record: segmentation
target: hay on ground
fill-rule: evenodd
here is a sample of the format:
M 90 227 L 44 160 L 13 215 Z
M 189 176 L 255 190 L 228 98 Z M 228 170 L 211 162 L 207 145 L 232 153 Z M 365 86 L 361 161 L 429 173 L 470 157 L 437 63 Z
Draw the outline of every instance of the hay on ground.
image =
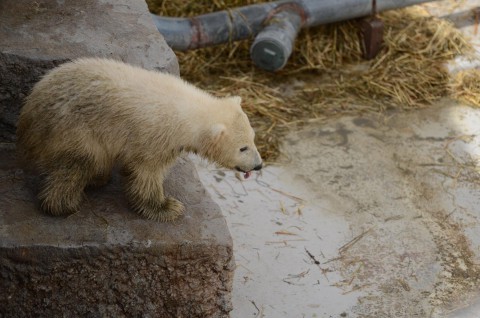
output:
M 450 87 L 453 97 L 465 103 L 473 106 L 480 107 L 480 69 L 473 69 L 471 70 L 467 70 L 457 73 L 453 79 Z
M 370 61 L 363 60 L 356 21 L 337 23 L 303 30 L 298 37 L 294 51 L 286 67 L 277 73 L 271 73 L 260 70 L 252 64 L 249 54 L 251 39 L 187 52 L 176 52 L 179 59 L 182 77 L 204 89 L 218 95 L 241 95 L 244 101 L 244 109 L 248 115 L 257 134 L 257 145 L 266 161 L 273 161 L 278 157 L 281 137 L 295 124 L 301 124 L 313 119 L 329 118 L 338 115 L 372 112 L 383 112 L 388 109 L 412 109 L 428 105 L 449 94 L 449 75 L 444 62 L 472 51 L 471 46 L 461 33 L 449 22 L 430 16 L 419 6 L 386 12 L 380 15 L 385 25 L 383 49 L 377 57 Z M 191 1 L 183 0 L 166 1 L 158 0 L 147 0 L 151 11 L 165 16 L 190 16 L 260 2 L 256 0 Z M 479 95 L 478 87 L 474 94 Z

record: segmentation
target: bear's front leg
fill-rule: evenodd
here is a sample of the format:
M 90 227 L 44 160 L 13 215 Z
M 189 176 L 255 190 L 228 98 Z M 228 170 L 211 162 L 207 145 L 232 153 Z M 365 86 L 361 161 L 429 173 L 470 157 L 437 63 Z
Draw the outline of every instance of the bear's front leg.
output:
M 160 169 L 146 168 L 143 166 L 132 169 L 127 169 L 126 175 L 127 179 L 127 186 L 126 193 L 131 205 L 137 213 L 151 220 L 163 222 L 168 222 L 173 221 L 183 214 L 185 207 L 181 202 L 172 197 L 164 197 L 163 185 L 165 169 Z

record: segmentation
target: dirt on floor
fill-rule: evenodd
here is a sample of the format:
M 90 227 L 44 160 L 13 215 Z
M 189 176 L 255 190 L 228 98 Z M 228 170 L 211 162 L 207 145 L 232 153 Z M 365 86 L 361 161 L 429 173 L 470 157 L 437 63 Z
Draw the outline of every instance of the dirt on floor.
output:
M 225 212 L 234 240 L 237 265 L 234 290 L 234 317 L 259 316 L 270 317 L 443 317 L 475 301 L 480 281 L 480 177 L 478 163 L 480 156 L 480 111 L 446 101 L 422 111 L 381 116 L 349 117 L 311 124 L 287 135 L 282 149 L 284 154 L 281 165 L 268 167 L 254 180 L 241 181 L 232 175 L 200 162 L 198 166 L 202 180 Z
M 346 291 L 363 290 L 367 294 L 360 297 L 354 308 L 359 317 L 370 317 L 374 313 L 383 317 L 426 317 L 438 312 L 445 312 L 460 305 L 469 293 L 475 292 L 480 279 L 480 268 L 470 240 L 463 231 L 467 226 L 477 226 L 480 211 L 477 206 L 480 175 L 477 166 L 479 141 L 477 125 L 462 125 L 476 117 L 466 109 L 456 107 L 439 110 L 437 107 L 418 113 L 396 115 L 390 118 L 347 118 L 326 126 L 312 127 L 291 136 L 287 141 L 288 147 L 284 150 L 291 155 L 301 153 L 303 159 L 291 159 L 297 173 L 304 174 L 314 190 L 335 196 L 354 236 L 351 240 L 341 246 L 330 268 L 339 271 L 343 277 L 336 285 Z M 303 158 L 310 151 L 313 155 Z
M 449 100 L 441 100 L 426 108 L 405 113 L 385 113 L 312 120 L 301 127 L 294 127 L 282 140 L 280 161 L 266 168 L 252 180 L 246 180 L 197 159 L 197 165 L 202 181 L 223 210 L 233 237 L 237 267 L 235 273 L 232 317 L 421 317 L 480 318 L 480 110 Z M 452 1 L 434 2 L 424 6 L 437 17 L 465 12 L 479 6 L 476 0 Z M 479 60 L 460 59 L 448 65 L 452 75 L 461 70 L 479 68 Z M 479 53 L 478 21 L 471 20 L 463 30 Z

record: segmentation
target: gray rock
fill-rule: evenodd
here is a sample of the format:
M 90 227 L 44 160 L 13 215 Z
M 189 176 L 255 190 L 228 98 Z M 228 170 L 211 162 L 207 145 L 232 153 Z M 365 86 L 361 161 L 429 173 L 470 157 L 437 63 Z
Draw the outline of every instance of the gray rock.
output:
M 0 317 L 127 317 L 227 317 L 231 307 L 230 296 L 234 266 L 231 238 L 224 219 L 217 205 L 213 202 L 200 182 L 192 162 L 181 158 L 167 177 L 165 191 L 186 204 L 185 217 L 174 223 L 159 223 L 146 220 L 129 210 L 121 186 L 121 177 L 116 173 L 105 189 L 88 189 L 81 211 L 68 217 L 51 217 L 40 212 L 35 195 L 38 189 L 38 177 L 27 175 L 19 168 L 13 151 L 1 150 L 0 161 Z
M 85 56 L 90 56 L 114 58 L 150 69 L 154 69 L 179 74 L 178 63 L 174 54 L 158 32 L 148 11 L 145 1 L 113 0 L 50 1 L 46 0 L 33 1 L 25 0 L 16 1 L 0 1 L 0 141 L 13 141 L 15 137 L 15 125 L 23 99 L 33 86 L 46 71 L 66 61 Z
M 148 68 L 178 74 L 178 64 L 174 55 L 158 33 L 142 0 L 127 0 L 35 1 L 20 0 L 16 1 L 0 1 L 0 146 L 0 211 L 0 317 L 226 317 L 231 310 L 230 295 L 234 265 L 231 237 L 221 212 L 202 186 L 192 163 L 180 158 L 164 184 L 166 191 L 186 204 L 186 215 L 174 223 L 164 224 L 143 219 L 130 210 L 123 194 L 120 177 L 116 174 L 106 187 L 88 190 L 81 211 L 68 217 L 51 217 L 39 212 L 36 196 L 39 182 L 38 177 L 27 175 L 18 165 L 11 142 L 15 140 L 15 125 L 23 99 L 46 71 L 66 61 L 83 56 L 111 57 Z

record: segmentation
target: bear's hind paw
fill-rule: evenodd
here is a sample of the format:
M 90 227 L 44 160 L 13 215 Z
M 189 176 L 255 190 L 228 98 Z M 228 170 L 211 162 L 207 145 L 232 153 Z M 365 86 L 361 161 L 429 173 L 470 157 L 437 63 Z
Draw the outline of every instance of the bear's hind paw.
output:
M 43 212 L 50 215 L 55 216 L 70 215 L 79 212 L 79 204 L 65 203 L 53 203 L 49 202 L 46 200 L 42 200 L 40 204 L 40 207 Z
M 39 193 L 40 209 L 45 213 L 54 216 L 70 215 L 79 212 L 80 204 L 82 198 L 82 194 L 78 192 L 68 192 L 50 191 L 45 189 Z
M 155 221 L 162 222 L 171 222 L 175 220 L 179 217 L 184 213 L 185 209 L 184 205 L 179 201 L 172 197 L 166 197 L 164 202 L 161 204 L 159 208 L 155 209 L 141 209 L 139 212 L 140 214 L 148 219 Z

